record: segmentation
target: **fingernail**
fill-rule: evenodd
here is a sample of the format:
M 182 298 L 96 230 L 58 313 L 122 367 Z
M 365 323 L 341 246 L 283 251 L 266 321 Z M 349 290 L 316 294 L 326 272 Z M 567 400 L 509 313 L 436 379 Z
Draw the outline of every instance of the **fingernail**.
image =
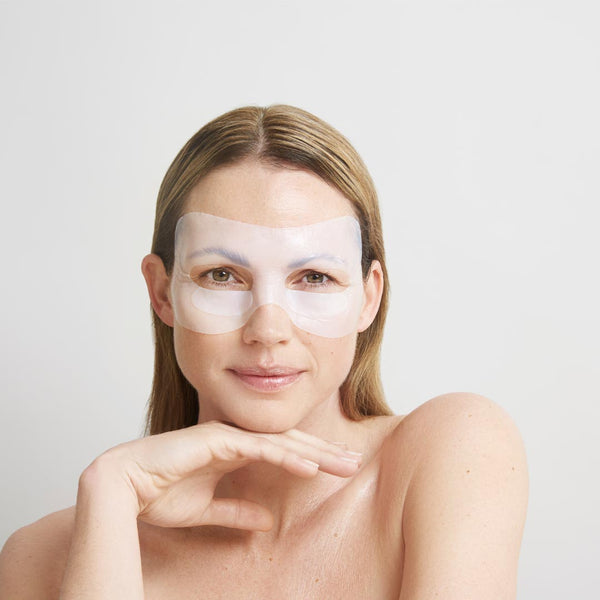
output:
M 361 462 L 360 461 L 358 457 L 355 458 L 343 456 L 340 456 L 339 459 L 344 461 L 349 462 L 355 465 L 357 465 Z
M 363 456 L 363 453 L 361 452 L 357 452 L 346 450 L 345 453 L 349 455 L 354 456 L 359 458 Z

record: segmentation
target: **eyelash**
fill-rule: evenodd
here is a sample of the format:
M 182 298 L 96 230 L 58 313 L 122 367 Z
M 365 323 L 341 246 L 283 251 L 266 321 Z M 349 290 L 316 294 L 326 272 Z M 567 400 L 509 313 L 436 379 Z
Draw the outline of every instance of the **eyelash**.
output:
M 320 288 L 327 287 L 335 283 L 334 279 L 329 275 L 325 273 L 318 271 L 309 271 L 302 274 L 302 279 L 311 275 L 321 275 L 324 277 L 324 281 L 321 283 L 313 283 L 306 281 L 305 283 L 310 287 Z
M 197 276 L 193 278 L 197 283 L 199 283 L 206 278 L 210 277 L 210 275 L 216 272 L 223 272 L 228 274 L 232 278 L 237 279 L 233 273 L 229 269 L 222 267 L 214 268 L 207 271 L 201 273 Z M 210 286 L 223 287 L 231 287 L 231 284 L 235 282 L 230 280 L 222 282 L 211 279 L 209 280 Z
M 303 280 L 307 277 L 313 275 L 319 275 L 324 277 L 324 281 L 319 283 L 304 281 L 304 285 L 309 288 L 323 288 L 328 287 L 337 283 L 334 277 L 324 272 L 309 270 L 311 271 L 306 271 L 301 274 L 301 280 Z M 198 283 L 199 283 L 206 278 L 209 278 L 214 272 L 223 272 L 228 274 L 232 278 L 242 283 L 234 274 L 230 269 L 222 267 L 217 267 L 201 273 L 197 276 L 192 278 Z M 222 282 L 211 279 L 209 281 L 210 286 L 230 288 L 231 284 L 236 282 L 230 280 Z

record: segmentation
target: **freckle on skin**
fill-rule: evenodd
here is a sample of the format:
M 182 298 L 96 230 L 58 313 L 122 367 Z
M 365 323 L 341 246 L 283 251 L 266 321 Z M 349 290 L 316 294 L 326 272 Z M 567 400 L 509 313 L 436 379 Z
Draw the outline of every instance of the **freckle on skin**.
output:
M 272 557 L 271 557 L 269 557 L 269 561 L 271 561 L 272 563 L 273 559 Z
M 466 473 L 470 473 L 470 470 L 466 470 Z
M 319 582 L 319 578 L 317 578 L 316 577 L 315 582 Z
M 338 534 L 336 533 L 334 533 L 334 537 L 338 537 Z

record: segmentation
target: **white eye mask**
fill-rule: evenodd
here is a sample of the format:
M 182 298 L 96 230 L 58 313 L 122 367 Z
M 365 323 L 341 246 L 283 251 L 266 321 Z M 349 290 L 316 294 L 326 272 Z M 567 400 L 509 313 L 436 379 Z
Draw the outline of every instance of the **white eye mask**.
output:
M 355 218 L 346 216 L 299 227 L 274 228 L 255 225 L 198 212 L 183 214 L 177 223 L 175 235 L 175 258 L 171 287 L 175 318 L 182 326 L 196 332 L 211 334 L 225 333 L 241 328 L 259 306 L 275 303 L 285 310 L 294 325 L 310 333 L 329 338 L 342 337 L 356 331 L 364 299 L 361 260 L 362 252 L 360 226 Z

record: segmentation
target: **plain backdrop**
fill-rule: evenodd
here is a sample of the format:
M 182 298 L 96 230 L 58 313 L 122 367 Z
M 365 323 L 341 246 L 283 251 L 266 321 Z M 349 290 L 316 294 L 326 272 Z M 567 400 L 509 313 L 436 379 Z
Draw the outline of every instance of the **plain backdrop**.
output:
M 596 1 L 313 1 L 81 1 L 0 1 L 1 237 L 1 449 L 0 543 L 21 526 L 74 503 L 79 474 L 101 451 L 141 434 L 153 363 L 149 305 L 139 265 L 150 247 L 155 199 L 162 177 L 180 147 L 204 123 L 227 110 L 246 104 L 290 103 L 314 112 L 344 133 L 364 157 L 379 190 L 392 289 L 392 303 L 383 352 L 383 375 L 388 402 L 401 415 L 442 392 L 469 391 L 484 394 L 508 410 L 522 432 L 528 455 L 531 482 L 529 510 L 520 563 L 518 599 L 593 598 L 600 587 L 598 406 L 600 401 L 599 171 L 600 153 L 600 7 Z

